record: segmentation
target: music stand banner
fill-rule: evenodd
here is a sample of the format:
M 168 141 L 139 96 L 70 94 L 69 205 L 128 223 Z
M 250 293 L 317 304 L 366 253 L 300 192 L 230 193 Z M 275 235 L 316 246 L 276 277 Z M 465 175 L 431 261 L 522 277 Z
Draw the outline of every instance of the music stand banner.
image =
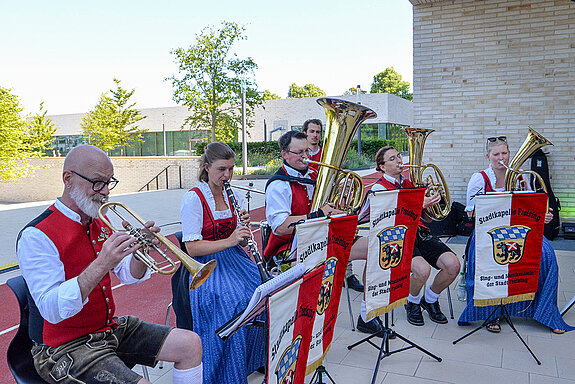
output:
M 323 262 L 325 266 L 320 291 L 317 302 L 316 313 L 313 326 L 312 337 L 307 364 L 306 374 L 310 374 L 321 365 L 331 343 L 336 322 L 343 283 L 350 253 L 356 233 L 357 223 L 357 215 L 350 216 L 340 216 L 302 224 L 297 226 L 298 236 L 298 260 L 311 267 Z
M 375 317 L 388 312 L 406 303 L 406 299 L 409 293 L 412 254 L 421 214 L 425 190 L 424 188 L 383 191 L 378 191 L 370 197 L 370 220 L 369 247 L 366 268 L 366 308 L 368 321 Z
M 547 205 L 547 195 L 543 193 L 531 193 L 509 193 L 481 195 L 476 197 L 475 228 L 476 264 L 474 280 L 474 306 L 483 306 L 503 304 L 533 299 L 537 290 L 545 216 Z
M 319 266 L 290 285 L 271 295 L 268 300 L 268 322 L 269 326 L 268 365 L 266 383 L 273 384 L 303 383 L 306 373 L 306 365 L 312 337 L 312 328 L 317 306 L 317 300 L 324 271 L 323 266 Z

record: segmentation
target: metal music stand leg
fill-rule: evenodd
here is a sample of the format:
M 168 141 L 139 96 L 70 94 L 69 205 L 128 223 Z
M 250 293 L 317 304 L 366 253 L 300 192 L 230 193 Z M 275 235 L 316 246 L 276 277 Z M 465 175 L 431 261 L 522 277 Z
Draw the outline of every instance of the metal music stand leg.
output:
M 450 318 L 453 319 L 454 319 L 454 315 L 451 296 L 450 290 L 450 286 L 448 286 L 446 290 L 447 292 L 448 304 L 449 302 Z
M 492 316 L 496 313 L 497 310 L 501 308 L 502 312 L 502 317 L 508 324 L 526 348 L 535 360 L 538 365 L 542 365 L 540 361 L 532 351 L 521 336 L 515 327 L 511 320 L 510 315 L 507 309 L 505 304 L 499 304 L 483 322 L 481 325 L 466 334 L 451 343 L 455 344 L 460 341 L 471 335 L 487 325 L 491 321 Z
M 323 365 L 321 365 L 315 370 L 314 374 L 311 379 L 310 384 L 325 384 L 323 380 L 323 375 L 325 374 L 331 383 L 336 384 L 332 377 L 329 374 L 326 369 Z
M 367 337 L 347 347 L 350 350 L 360 344 L 367 342 L 379 350 L 379 352 L 371 383 L 375 384 L 377 377 L 379 366 L 382 359 L 396 353 L 404 351 L 412 348 L 416 348 L 441 363 L 442 359 L 401 335 L 389 327 L 389 313 L 385 313 L 384 322 L 384 326 L 382 330 Z M 394 336 L 410 345 L 393 351 L 390 350 L 389 341 Z M 372 342 L 371 339 L 378 336 L 382 337 L 381 345 L 379 346 Z
M 570 301 L 570 302 L 566 304 L 562 310 L 560 311 L 560 315 L 563 316 L 569 309 L 575 305 L 575 295 Z
M 346 279 L 344 277 L 344 281 L 343 283 L 346 290 L 347 296 L 348 309 L 349 313 L 352 330 L 353 331 L 355 331 L 355 325 L 353 313 L 352 309 L 350 296 L 349 289 Z

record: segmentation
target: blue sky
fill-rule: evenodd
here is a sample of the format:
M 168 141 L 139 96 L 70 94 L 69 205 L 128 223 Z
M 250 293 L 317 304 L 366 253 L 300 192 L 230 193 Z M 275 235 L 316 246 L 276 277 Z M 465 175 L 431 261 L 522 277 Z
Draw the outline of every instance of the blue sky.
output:
M 339 95 L 349 88 L 358 84 L 368 91 L 374 75 L 389 67 L 394 67 L 406 81 L 412 83 L 412 6 L 408 0 L 309 1 L 295 0 L 282 2 L 253 0 L 239 1 L 222 0 L 212 1 L 131 1 L 58 1 L 5 1 L 1 6 L 0 39 L 0 86 L 12 89 L 28 113 L 36 112 L 40 102 L 44 101 L 49 114 L 59 114 L 85 112 L 93 108 L 102 93 L 114 87 L 113 77 L 119 78 L 125 88 L 136 89 L 133 99 L 139 108 L 173 106 L 171 85 L 163 79 L 174 75 L 177 69 L 169 52 L 174 48 L 187 47 L 194 43 L 196 34 L 209 25 L 217 27 L 223 20 L 236 22 L 245 26 L 247 39 L 235 46 L 239 57 L 251 56 L 258 65 L 256 80 L 260 90 L 268 89 L 285 99 L 290 84 L 315 84 L 332 96 Z

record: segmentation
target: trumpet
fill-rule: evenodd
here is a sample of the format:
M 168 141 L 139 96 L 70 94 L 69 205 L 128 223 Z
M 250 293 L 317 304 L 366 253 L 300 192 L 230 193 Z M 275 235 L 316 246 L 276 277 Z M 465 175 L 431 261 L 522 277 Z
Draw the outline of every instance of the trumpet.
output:
M 140 244 L 141 248 L 134 252 L 134 257 L 143 263 L 149 268 L 158 273 L 167 275 L 175 272 L 177 268 L 177 264 L 167 255 L 165 251 L 148 238 L 141 228 L 137 228 L 128 222 L 124 216 L 118 212 L 118 208 L 121 208 L 144 227 L 145 221 L 133 211 L 123 204 L 118 202 L 106 202 L 98 209 L 98 215 L 105 225 L 109 227 L 113 232 L 117 232 L 121 230 L 113 226 L 104 213 L 108 208 L 118 216 L 123 222 L 124 229 L 127 233 L 136 238 L 136 242 Z M 176 256 L 188 271 L 192 277 L 189 287 L 190 290 L 194 290 L 204 283 L 216 267 L 216 260 L 212 260 L 205 264 L 200 263 L 184 252 L 177 246 L 160 233 L 150 233 L 175 256 Z M 165 260 L 161 261 L 157 261 L 149 255 L 151 250 L 154 250 Z M 164 269 L 167 265 L 168 269 Z
M 261 255 L 254 240 L 251 230 L 248 225 L 240 221 L 241 224 L 242 225 L 247 226 L 250 231 L 250 237 L 247 238 L 247 247 L 249 251 L 252 255 L 257 265 L 260 275 L 262 282 L 266 282 L 272 278 L 266 268 Z M 231 186 L 228 180 L 222 181 L 224 189 L 230 200 L 234 210 L 239 222 L 239 215 L 240 209 L 239 204 L 234 194 Z

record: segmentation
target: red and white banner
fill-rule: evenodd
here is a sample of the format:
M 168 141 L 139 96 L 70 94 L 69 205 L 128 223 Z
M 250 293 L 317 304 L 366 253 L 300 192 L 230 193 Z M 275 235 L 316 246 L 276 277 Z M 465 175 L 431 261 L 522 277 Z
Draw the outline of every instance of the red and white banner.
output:
M 502 304 L 533 299 L 538 286 L 538 281 L 547 198 L 545 193 L 510 193 L 481 195 L 476 197 L 475 255 L 474 298 L 474 306 L 482 306 Z
M 319 263 L 324 263 L 324 273 L 322 279 L 320 292 L 318 296 L 316 312 L 313 328 L 306 374 L 312 373 L 317 367 L 321 365 L 331 343 L 337 317 L 342 288 L 350 252 L 355 236 L 357 224 L 357 216 L 344 216 L 303 223 L 297 227 L 298 241 L 297 247 L 298 261 L 304 263 L 308 268 L 312 268 Z
M 388 312 L 404 304 L 409 293 L 412 253 L 421 214 L 425 189 L 418 188 L 416 189 L 404 189 L 385 191 L 379 191 L 370 196 L 370 222 L 369 247 L 366 268 L 366 308 L 368 321 L 375 317 Z
M 304 383 L 306 372 L 306 365 L 312 337 L 312 328 L 317 306 L 317 299 L 321 285 L 324 268 L 320 266 L 289 285 L 270 296 L 268 300 L 268 317 L 269 331 L 267 384 L 289 384 Z

